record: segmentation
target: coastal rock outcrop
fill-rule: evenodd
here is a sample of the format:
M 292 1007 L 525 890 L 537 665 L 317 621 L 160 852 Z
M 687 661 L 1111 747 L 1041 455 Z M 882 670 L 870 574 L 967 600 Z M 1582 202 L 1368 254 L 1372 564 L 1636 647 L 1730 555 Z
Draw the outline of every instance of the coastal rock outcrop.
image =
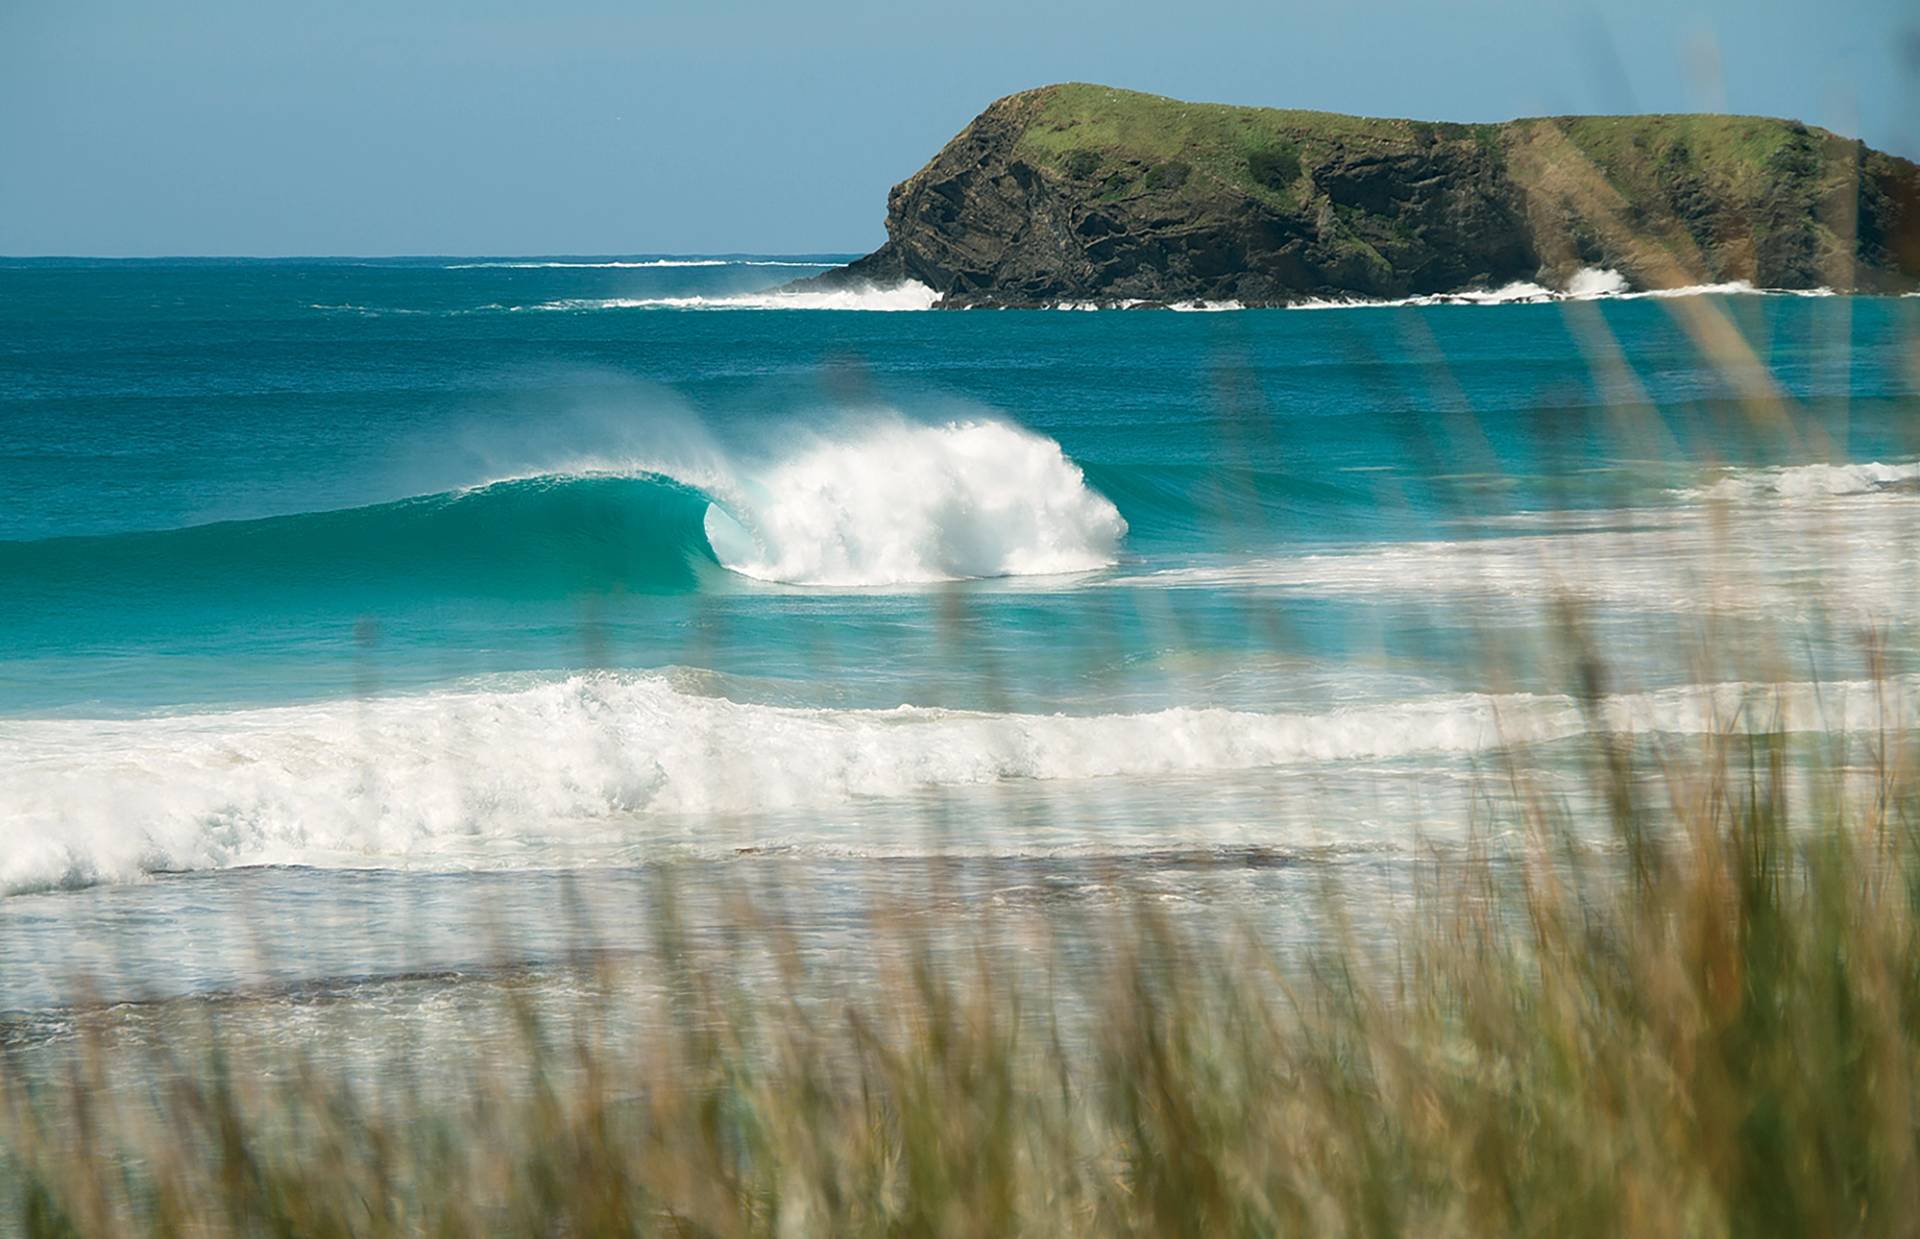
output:
M 1611 268 L 1639 289 L 1746 281 L 1763 288 L 1890 292 L 1920 289 L 1920 166 L 1788 119 L 1709 115 L 1559 117 L 1466 125 L 1191 103 L 1098 86 L 1066 83 L 998 99 L 889 197 L 885 246 L 811 283 L 925 283 L 950 307 L 1231 301 L 1257 306 L 1320 298 L 1397 298 L 1535 281 L 1561 287 L 1581 267 Z

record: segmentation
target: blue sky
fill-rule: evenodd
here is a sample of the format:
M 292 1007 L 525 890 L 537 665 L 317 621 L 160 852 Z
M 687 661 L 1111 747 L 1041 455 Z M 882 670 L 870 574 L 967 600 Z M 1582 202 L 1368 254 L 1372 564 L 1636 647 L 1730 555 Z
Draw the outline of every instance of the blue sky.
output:
M 1121 0 L 990 0 L 942 5 L 876 0 L 502 3 L 497 0 L 0 0 L 0 253 L 129 255 L 858 251 L 882 240 L 885 194 L 995 96 L 1054 80 L 1088 80 L 1196 99 L 1458 120 L 1580 111 L 1724 110 L 1797 116 L 1913 157 L 1920 151 L 1920 12 L 1903 0 L 1607 4 L 1191 0 L 1153 6 Z

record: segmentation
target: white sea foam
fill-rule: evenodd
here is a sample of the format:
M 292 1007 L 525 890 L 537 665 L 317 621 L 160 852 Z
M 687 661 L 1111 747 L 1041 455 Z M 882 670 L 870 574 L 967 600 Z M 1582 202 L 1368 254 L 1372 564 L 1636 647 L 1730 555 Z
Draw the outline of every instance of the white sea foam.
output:
M 1285 308 L 1299 310 L 1405 307 L 1426 307 L 1446 305 L 1497 305 L 1537 303 L 1568 299 L 1566 295 L 1532 282 L 1515 282 L 1496 289 L 1486 290 L 1464 290 L 1452 293 L 1422 295 L 1393 299 L 1342 298 L 1304 300 L 1291 303 Z
M 1236 300 L 1214 301 L 1196 301 L 1191 301 L 1171 303 L 1166 307 L 1170 310 L 1178 312 L 1231 312 L 1245 309 L 1244 304 Z
M 634 309 L 912 311 L 932 309 L 940 295 L 924 284 L 910 281 L 884 288 L 869 284 L 830 289 L 778 289 L 748 293 L 706 296 L 693 295 L 646 298 L 568 298 L 523 308 L 548 311 L 589 311 Z
M 1601 268 L 1583 268 L 1573 275 L 1564 289 L 1555 289 L 1530 281 L 1519 281 L 1491 290 L 1473 289 L 1392 299 L 1363 299 L 1359 298 L 1313 299 L 1291 303 L 1287 308 L 1306 310 L 1459 305 L 1482 306 L 1608 300 L 1663 299 L 1713 295 L 1718 296 L 1781 293 L 1803 296 L 1832 296 L 1831 289 L 1799 290 L 1761 290 L 1745 280 L 1662 289 L 1633 290 L 1620 272 Z
M 1139 298 L 1125 298 L 1116 300 L 1078 300 L 1053 303 L 1049 308 L 1062 311 L 1076 311 L 1127 310 L 1145 307 L 1166 309 L 1177 312 L 1228 312 L 1245 310 L 1244 304 L 1236 300 L 1209 301 L 1196 299 L 1159 305 Z
M 8 720 L 0 728 L 0 892 L 136 878 L 147 872 L 280 863 L 335 865 L 432 864 L 451 855 L 502 865 L 550 862 L 567 848 L 721 815 L 815 808 L 1014 780 L 1079 780 L 1246 771 L 1278 766 L 1477 753 L 1502 744 L 1559 740 L 1585 730 L 1582 712 L 1567 697 L 1457 695 L 1296 715 L 1191 708 L 1094 716 L 1003 714 L 910 707 L 870 710 L 775 707 L 683 692 L 662 674 L 596 676 L 310 705 L 128 720 Z M 1612 698 L 1601 704 L 1602 725 L 1617 730 L 1701 733 L 1755 709 L 1793 729 L 1872 729 L 1885 721 L 1883 697 L 1868 685 L 1785 686 L 1767 691 L 1727 685 Z
M 449 264 L 444 270 L 500 269 L 662 269 L 728 267 L 779 267 L 825 269 L 838 265 L 834 262 L 756 259 L 697 258 L 662 258 L 642 260 L 571 261 L 535 261 L 531 260 L 495 261 Z
M 817 440 L 767 465 L 747 471 L 725 487 L 705 519 L 708 538 L 723 566 L 756 579 L 812 585 L 879 586 L 963 578 L 1084 572 L 1111 564 L 1128 526 L 1111 502 L 1087 486 L 1082 472 L 1053 440 L 999 422 L 979 420 L 932 426 L 889 420 L 849 433 Z
M 1470 289 L 1389 299 L 1373 299 L 1352 297 L 1307 299 L 1290 303 L 1284 308 L 1299 310 L 1455 306 L 1491 306 L 1608 300 L 1664 299 L 1703 296 L 1758 295 L 1834 296 L 1832 289 L 1783 290 L 1761 289 L 1744 280 L 1661 289 L 1634 290 L 1621 272 L 1603 268 L 1583 268 L 1575 272 L 1564 288 L 1557 289 L 1532 281 L 1517 281 L 1492 289 Z M 1055 303 L 1053 309 L 1084 311 L 1133 308 L 1146 304 L 1137 298 L 1111 301 L 1080 300 Z M 1177 311 L 1234 311 L 1246 308 L 1239 300 L 1209 301 L 1194 300 L 1168 304 L 1164 308 Z
M 1667 299 L 1712 295 L 1721 296 L 1748 295 L 1807 295 L 1805 290 L 1784 290 L 1762 289 L 1745 280 L 1739 280 L 1719 283 L 1684 286 L 1674 288 L 1639 290 L 1618 294 L 1618 299 L 1638 299 L 1642 298 Z

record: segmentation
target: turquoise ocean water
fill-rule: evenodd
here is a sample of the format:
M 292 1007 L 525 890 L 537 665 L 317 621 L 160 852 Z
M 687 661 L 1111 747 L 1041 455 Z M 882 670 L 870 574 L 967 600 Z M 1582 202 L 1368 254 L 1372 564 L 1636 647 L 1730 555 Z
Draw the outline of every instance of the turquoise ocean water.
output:
M 1176 898 L 1284 905 L 1319 865 L 1356 865 L 1390 883 L 1426 840 L 1464 831 L 1491 755 L 1517 743 L 1545 768 L 1585 723 L 1558 658 L 1556 598 L 1575 598 L 1617 666 L 1604 714 L 1635 734 L 1692 735 L 1751 682 L 1760 649 L 1808 728 L 1848 727 L 1862 631 L 1912 649 L 1920 494 L 1919 301 L 1710 291 L 1688 296 L 1237 311 L 927 312 L 916 289 L 794 297 L 765 291 L 845 256 L 0 263 L 0 957 L 0 1011 L 56 1005 L 78 972 L 114 969 L 159 994 L 232 988 L 269 969 L 290 982 L 471 963 L 483 917 L 508 920 L 532 957 L 566 936 L 554 912 L 564 884 L 620 885 L 668 857 L 806 891 L 830 917 L 905 864 L 949 858 L 979 898 L 1068 898 L 1120 872 Z

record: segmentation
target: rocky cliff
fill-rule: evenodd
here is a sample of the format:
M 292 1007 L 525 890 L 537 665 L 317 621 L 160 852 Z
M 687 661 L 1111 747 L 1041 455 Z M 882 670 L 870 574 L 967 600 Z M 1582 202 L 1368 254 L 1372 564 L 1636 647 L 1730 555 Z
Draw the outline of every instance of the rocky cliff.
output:
M 830 283 L 923 281 L 949 306 L 1231 300 L 1252 305 L 1331 297 L 1398 297 L 1533 281 L 1559 286 L 1581 267 L 1609 267 L 1644 289 L 1743 280 L 1760 287 L 1902 292 L 1920 285 L 1920 167 L 1823 130 L 1781 119 L 1709 115 L 1566 117 L 1461 125 L 1191 103 L 1091 85 L 1064 84 L 999 99 L 889 197 L 886 245 L 820 280 Z

